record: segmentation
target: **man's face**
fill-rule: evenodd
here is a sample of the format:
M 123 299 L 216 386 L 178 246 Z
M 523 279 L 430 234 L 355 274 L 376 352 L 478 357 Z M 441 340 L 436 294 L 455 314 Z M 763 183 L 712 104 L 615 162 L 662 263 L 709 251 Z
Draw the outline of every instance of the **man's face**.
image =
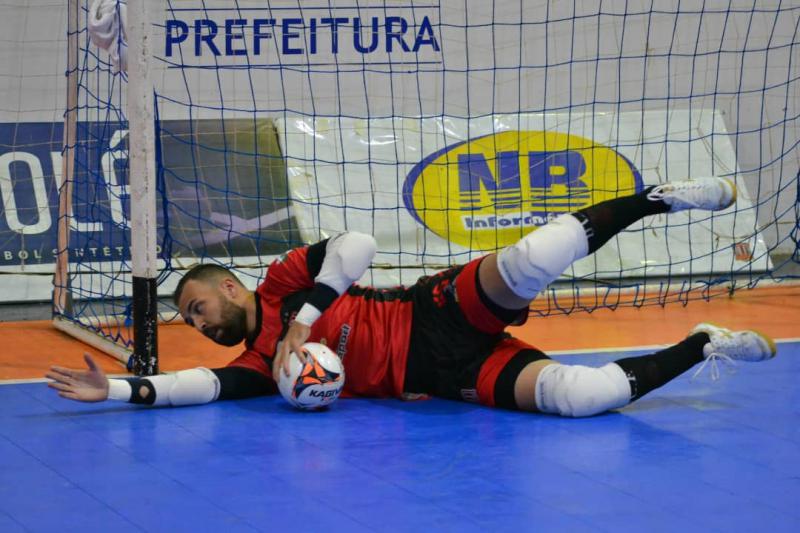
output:
M 186 323 L 192 326 L 215 342 L 227 346 L 233 346 L 242 342 L 246 335 L 247 319 L 245 309 L 233 301 L 228 286 L 225 281 L 208 283 L 195 280 L 191 280 L 186 283 L 181 294 L 179 302 L 179 310 Z

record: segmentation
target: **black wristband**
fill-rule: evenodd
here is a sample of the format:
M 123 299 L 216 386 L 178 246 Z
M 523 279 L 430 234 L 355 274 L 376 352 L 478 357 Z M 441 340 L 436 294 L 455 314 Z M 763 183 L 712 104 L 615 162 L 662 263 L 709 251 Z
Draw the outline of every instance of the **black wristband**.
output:
M 156 392 L 152 382 L 145 378 L 129 378 L 125 380 L 131 384 L 132 392 L 129 402 L 136 404 L 153 405 L 156 398 Z M 143 387 L 145 390 L 145 394 L 140 394 Z
M 335 289 L 323 283 L 317 282 L 310 294 L 306 302 L 307 303 L 313 306 L 321 312 L 324 312 L 339 296 Z

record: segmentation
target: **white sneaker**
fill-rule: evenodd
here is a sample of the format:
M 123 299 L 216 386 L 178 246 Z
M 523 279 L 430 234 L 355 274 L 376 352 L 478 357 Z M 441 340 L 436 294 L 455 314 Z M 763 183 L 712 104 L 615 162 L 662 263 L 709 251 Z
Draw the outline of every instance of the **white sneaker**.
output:
M 670 212 L 675 212 L 693 208 L 716 211 L 724 209 L 730 206 L 737 200 L 737 188 L 733 181 L 726 178 L 710 177 L 662 184 L 656 187 L 648 193 L 648 199 L 652 201 L 661 200 L 671 207 Z
M 766 335 L 750 330 L 735 331 L 708 323 L 700 323 L 691 330 L 690 336 L 701 332 L 708 333 L 710 340 L 703 348 L 705 359 L 701 365 L 692 377 L 697 377 L 710 362 L 711 376 L 713 381 L 719 379 L 719 370 L 717 362 L 720 361 L 732 367 L 736 366 L 736 361 L 756 362 L 774 358 L 777 351 L 774 341 Z

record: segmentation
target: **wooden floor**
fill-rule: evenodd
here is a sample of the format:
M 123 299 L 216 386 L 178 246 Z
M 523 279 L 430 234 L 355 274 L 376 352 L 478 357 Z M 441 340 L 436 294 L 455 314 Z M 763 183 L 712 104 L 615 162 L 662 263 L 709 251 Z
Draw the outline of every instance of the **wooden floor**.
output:
M 800 338 L 800 286 L 763 288 L 738 292 L 732 297 L 716 297 L 707 302 L 695 301 L 686 306 L 675 304 L 639 308 L 621 307 L 616 310 L 602 309 L 591 313 L 581 312 L 544 318 L 533 317 L 523 326 L 509 330 L 516 336 L 535 345 L 546 352 L 585 351 L 589 349 L 624 348 L 670 344 L 680 340 L 698 322 L 709 321 L 737 329 L 757 329 L 777 339 Z M 0 336 L 3 340 L 0 352 L 0 380 L 41 378 L 48 367 L 53 364 L 72 367 L 81 366 L 83 352 L 98 354 L 95 350 L 54 329 L 48 321 L 0 323 Z M 215 345 L 185 325 L 170 325 L 159 328 L 159 346 L 162 370 L 167 371 L 199 366 L 214 367 L 223 366 L 241 351 L 240 347 L 226 348 Z M 103 356 L 97 358 L 108 373 L 117 374 L 126 372 L 122 365 L 109 357 Z

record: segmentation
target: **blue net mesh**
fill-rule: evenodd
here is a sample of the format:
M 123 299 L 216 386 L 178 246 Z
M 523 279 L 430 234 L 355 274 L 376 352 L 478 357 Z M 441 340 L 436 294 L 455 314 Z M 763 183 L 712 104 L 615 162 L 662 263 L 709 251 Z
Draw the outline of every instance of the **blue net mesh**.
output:
M 534 312 L 543 314 L 688 301 L 757 285 L 760 281 L 794 279 L 798 271 L 800 69 L 798 62 L 800 7 L 778 2 L 580 2 L 479 1 L 220 2 L 202 1 L 163 3 L 152 20 L 158 148 L 160 294 L 169 295 L 184 270 L 202 261 L 230 266 L 253 288 L 272 259 L 287 249 L 351 229 L 376 235 L 380 251 L 363 282 L 381 285 L 412 282 L 420 275 L 500 249 L 558 215 L 667 181 L 708 176 L 728 177 L 737 183 L 740 198 L 735 207 L 719 213 L 693 212 L 647 218 L 624 231 L 594 255 L 574 265 L 534 303 Z M 72 217 L 81 227 L 70 233 L 70 287 L 75 321 L 113 315 L 128 321 L 129 262 L 124 79 L 81 31 L 79 122 Z

